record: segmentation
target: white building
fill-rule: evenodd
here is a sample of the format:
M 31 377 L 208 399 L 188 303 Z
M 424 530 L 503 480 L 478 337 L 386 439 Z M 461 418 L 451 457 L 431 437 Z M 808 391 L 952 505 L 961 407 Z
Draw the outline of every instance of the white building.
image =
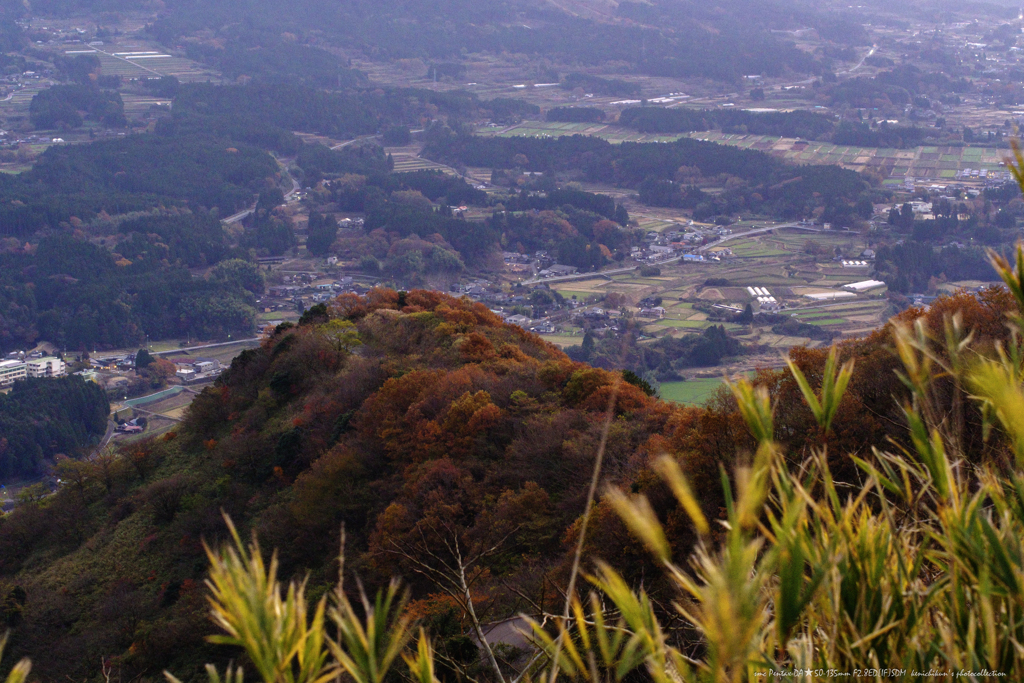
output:
M 11 385 L 16 381 L 27 378 L 27 368 L 25 363 L 17 360 L 7 360 L 5 361 L 0 361 L 0 387 L 7 387 Z
M 29 377 L 36 378 L 46 378 L 61 377 L 66 375 L 66 366 L 63 361 L 55 357 L 46 357 L 38 359 L 27 361 L 27 373 Z
M 817 301 L 824 301 L 842 299 L 854 297 L 856 296 L 853 292 L 847 291 L 829 291 L 827 292 L 820 292 L 804 294 L 804 297 Z
M 864 292 L 873 289 L 886 286 L 885 282 L 874 280 L 867 280 L 865 281 L 843 285 L 843 288 L 855 292 Z

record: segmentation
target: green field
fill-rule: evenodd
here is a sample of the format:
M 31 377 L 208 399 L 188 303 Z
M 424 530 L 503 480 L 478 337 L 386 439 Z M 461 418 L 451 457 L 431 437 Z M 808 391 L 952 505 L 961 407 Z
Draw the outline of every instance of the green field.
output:
M 815 319 L 834 318 L 836 311 L 828 311 L 813 313 L 804 313 L 794 314 L 794 316 L 801 320 L 811 321 Z M 848 312 L 847 310 L 842 312 Z
M 685 381 L 661 383 L 660 388 L 660 396 L 665 400 L 678 403 L 693 405 L 702 404 L 709 399 L 716 389 L 723 384 L 723 379 L 693 379 Z
M 554 335 L 541 335 L 542 339 L 557 346 L 562 347 L 580 345 L 582 342 L 582 336 Z

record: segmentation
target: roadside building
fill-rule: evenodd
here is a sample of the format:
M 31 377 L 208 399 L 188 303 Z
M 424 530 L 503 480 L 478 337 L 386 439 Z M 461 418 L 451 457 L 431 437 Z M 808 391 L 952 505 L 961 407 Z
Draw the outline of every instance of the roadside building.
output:
M 547 269 L 555 276 L 566 276 L 575 274 L 579 271 L 577 267 L 560 264 L 554 264 Z
M 214 359 L 202 358 L 195 358 L 192 362 L 193 367 L 197 373 L 202 374 L 212 372 L 220 369 L 220 362 Z
M 28 376 L 34 378 L 46 378 L 61 377 L 66 375 L 66 366 L 63 361 L 55 357 L 45 357 L 43 358 L 31 360 L 26 363 Z
M 25 363 L 17 360 L 0 361 L 0 387 L 6 387 L 11 385 L 16 381 L 27 378 L 27 367 Z

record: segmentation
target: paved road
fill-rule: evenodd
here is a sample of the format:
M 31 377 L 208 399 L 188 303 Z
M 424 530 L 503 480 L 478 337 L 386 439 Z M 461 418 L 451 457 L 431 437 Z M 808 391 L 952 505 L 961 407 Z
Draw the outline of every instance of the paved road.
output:
M 106 431 L 100 443 L 89 457 L 89 459 L 94 458 L 106 448 L 110 441 L 114 433 L 115 425 L 112 420 L 108 420 Z
M 252 207 L 249 208 L 237 213 L 222 220 L 222 222 L 230 224 L 235 223 L 242 220 L 249 215 L 255 210 L 255 202 Z
M 716 241 L 697 248 L 696 250 L 699 254 L 712 248 L 731 240 L 744 238 L 781 229 L 795 229 L 806 230 L 812 232 L 821 232 L 825 229 L 799 223 L 785 224 L 762 228 L 723 237 Z
M 291 201 L 293 197 L 301 188 L 299 182 L 287 171 L 287 163 L 277 159 L 282 172 L 292 183 L 292 189 L 284 195 L 286 202 Z M 256 201 L 250 207 L 223 219 L 222 222 L 228 224 L 236 223 L 243 220 L 255 211 Z
M 528 622 L 523 617 L 514 617 L 496 623 L 483 625 L 486 640 L 491 644 L 503 643 L 520 648 L 528 648 L 531 642 L 527 634 L 532 634 L 532 630 Z
M 847 71 L 840 73 L 850 74 L 859 69 L 865 63 L 867 58 L 871 57 L 877 50 L 877 45 L 873 45 L 869 52 L 862 58 L 859 63 Z
M 382 136 L 378 134 L 370 135 L 361 136 L 345 142 L 335 145 L 330 148 L 332 150 L 337 150 L 358 142 L 365 140 L 380 138 Z M 417 129 L 413 130 L 410 130 L 410 134 L 412 134 L 424 132 L 425 129 Z
M 245 339 L 225 342 L 209 344 L 197 346 L 184 347 L 172 350 L 157 352 L 151 352 L 151 355 L 167 355 L 185 352 L 190 352 L 196 350 L 220 347 L 244 343 L 251 342 L 258 342 L 262 340 L 260 336 L 255 338 Z
M 292 189 L 286 193 L 285 192 L 284 198 L 286 202 L 292 201 L 295 194 L 300 191 L 301 187 L 300 183 L 292 176 L 287 167 L 296 160 L 294 159 L 280 159 L 274 155 L 275 160 L 278 164 L 281 172 L 287 179 L 291 181 Z
M 642 265 L 652 265 L 656 266 L 667 265 L 680 261 L 683 257 L 674 257 L 666 260 L 597 272 L 580 273 L 573 275 L 548 278 L 535 278 L 525 281 L 521 284 L 532 284 L 571 281 L 625 273 L 634 271 Z M 820 233 L 824 229 L 799 223 L 790 223 L 762 228 L 723 237 L 716 241 L 701 246 L 694 249 L 694 253 L 703 253 L 709 249 L 720 245 L 731 240 L 744 238 L 781 229 L 797 229 Z
M 869 52 L 862 58 L 860 62 L 849 70 L 844 72 L 839 72 L 838 75 L 846 75 L 851 74 L 861 68 L 867 58 L 873 55 L 877 51 L 877 46 L 873 46 Z M 813 83 L 818 77 L 812 77 L 807 79 L 786 84 L 780 84 L 779 87 L 781 88 L 807 85 Z
M 667 265 L 679 261 L 682 257 L 674 257 L 663 261 L 644 264 L 639 264 L 626 267 L 595 272 L 588 272 L 571 275 L 546 278 L 535 278 L 525 281 L 521 284 L 532 284 L 571 281 L 582 279 L 592 279 L 596 277 L 608 276 L 618 274 L 632 272 L 642 265 Z
M 364 140 L 373 139 L 380 137 L 379 135 L 368 135 L 355 138 L 351 140 L 341 143 L 330 148 L 332 150 L 337 150 Z
M 226 342 L 208 344 L 196 346 L 183 347 L 166 351 L 150 352 L 151 355 L 157 356 L 175 354 L 185 352 L 189 352 L 197 350 L 220 347 L 251 342 L 258 342 L 262 340 L 261 336 L 255 338 L 235 340 Z M 108 357 L 102 356 L 96 356 L 97 360 L 103 360 L 109 358 L 120 357 L 118 356 L 112 356 Z

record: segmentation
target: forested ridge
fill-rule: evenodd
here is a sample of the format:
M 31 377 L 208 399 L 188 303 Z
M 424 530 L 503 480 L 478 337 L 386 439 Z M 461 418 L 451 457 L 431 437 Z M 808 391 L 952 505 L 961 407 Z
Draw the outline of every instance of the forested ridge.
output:
M 201 581 L 206 568 L 201 543 L 224 539 L 223 509 L 246 531 L 256 530 L 264 546 L 277 548 L 283 577 L 308 576 L 307 590 L 316 596 L 333 587 L 339 527 L 344 522 L 348 538 L 348 565 L 371 591 L 401 573 L 413 591 L 411 609 L 431 630 L 439 653 L 471 671 L 477 656 L 459 609 L 430 578 L 418 574 L 410 558 L 442 558 L 441 528 L 457 535 L 468 548 L 498 546 L 495 552 L 472 561 L 477 609 L 485 622 L 558 601 L 575 543 L 592 463 L 617 373 L 576 363 L 538 337 L 501 322 L 482 305 L 432 292 L 373 290 L 367 298 L 345 295 L 323 311 L 311 311 L 298 326 L 283 325 L 257 349 L 246 352 L 194 402 L 179 430 L 155 440 L 133 444 L 116 457 L 59 465 L 65 485 L 51 498 L 26 504 L 0 521 L 0 567 L 13 654 L 31 656 L 42 680 L 93 675 L 103 657 L 126 676 L 157 676 L 165 667 L 186 681 L 207 661 L 222 662 L 234 654 L 203 644 L 211 630 Z M 756 447 L 733 398 L 722 392 L 705 407 L 679 407 L 649 397 L 643 383 L 631 377 L 619 386 L 605 459 L 605 477 L 625 489 L 647 494 L 679 561 L 687 556 L 698 536 L 651 468 L 658 455 L 671 453 L 690 478 L 705 515 L 716 519 L 727 504 L 721 495 L 719 467 L 733 468 L 737 453 Z M 873 445 L 910 444 L 904 426 L 890 417 L 909 390 L 898 379 L 891 324 L 870 337 L 840 345 L 841 359 L 856 359 L 855 372 L 829 431 L 819 428 L 790 373 L 763 369 L 753 378 L 775 401 L 774 436 L 794 454 L 827 444 L 830 469 L 838 482 L 856 482 L 859 472 L 850 455 L 868 456 Z M 964 327 L 973 330 L 972 347 L 982 352 L 1009 335 L 1003 321 L 1013 302 L 1004 288 L 940 299 L 927 313 L 911 308 L 897 322 L 920 321 L 941 336 L 945 317 L 957 311 Z M 599 555 L 657 598 L 667 589 L 653 563 L 604 500 L 597 505 L 585 545 L 585 567 Z M 958 419 L 964 456 L 977 464 L 998 456 L 1006 444 L 1000 431 L 989 432 L 977 403 L 959 401 L 952 384 L 935 398 Z M 814 383 L 820 381 L 826 351 L 795 349 L 790 357 Z M 438 675 L 455 681 L 449 668 Z
M 253 335 L 255 330 L 254 292 L 246 289 L 247 280 L 231 277 L 194 278 L 187 267 L 210 265 L 229 252 L 219 219 L 182 213 L 173 218 L 140 219 L 122 224 L 123 232 L 114 252 L 68 235 L 45 236 L 31 252 L 0 254 L 0 349 L 24 348 L 42 340 L 50 340 L 62 348 L 77 352 L 137 345 L 145 339 L 177 338 L 192 335 L 202 339 Z M 257 273 L 259 290 L 262 294 L 262 277 Z M 168 245 L 161 241 L 160 232 L 167 236 Z M 255 265 L 246 264 L 255 273 Z
M 289 53 L 298 55 L 305 46 L 290 45 L 279 38 L 282 29 L 306 36 L 309 44 L 355 46 L 374 58 L 458 59 L 465 52 L 541 54 L 591 65 L 614 61 L 627 62 L 639 73 L 680 77 L 699 76 L 731 81 L 746 73 L 820 72 L 822 64 L 787 42 L 771 34 L 764 25 L 749 25 L 750 10 L 735 2 L 718 2 L 717 12 L 707 13 L 695 5 L 669 10 L 659 19 L 631 11 L 641 6 L 624 2 L 616 22 L 588 20 L 548 4 L 510 0 L 487 3 L 486 7 L 463 0 L 442 0 L 394 3 L 384 7 L 372 2 L 351 2 L 325 11 L 321 4 L 300 2 L 287 7 L 249 0 L 242 2 L 202 3 L 186 0 L 169 4 L 169 12 L 152 26 L 153 35 L 168 43 L 211 28 L 226 47 L 214 52 L 230 70 L 242 45 L 258 45 L 268 56 L 254 74 L 270 78 L 277 74 L 267 67 L 288 58 Z M 342 63 L 328 64 L 309 76 L 326 82 L 344 71 Z M 769 9 L 793 21 L 809 19 L 813 10 L 795 18 L 791 10 L 773 6 Z M 232 20 L 239 15 L 251 16 L 253 21 L 242 27 Z M 200 38 L 193 49 L 202 50 L 205 41 Z
M 277 163 L 268 153 L 255 147 L 209 136 L 140 134 L 114 140 L 103 140 L 84 145 L 54 146 L 42 154 L 30 170 L 16 175 L 4 174 L 0 179 L 0 236 L 24 237 L 44 228 L 54 228 L 74 217 L 84 221 L 91 221 L 102 212 L 112 215 L 153 208 L 164 204 L 189 204 L 219 209 L 225 216 L 250 203 L 254 194 L 278 173 Z
M 841 44 L 861 44 L 866 38 L 861 26 L 805 3 L 798 7 L 774 2 L 745 3 L 723 0 L 712 3 L 621 3 L 614 14 L 601 20 L 583 17 L 554 5 L 526 0 L 500 0 L 482 5 L 464 0 L 420 0 L 387 4 L 360 0 L 326 8 L 320 3 L 304 1 L 285 6 L 260 0 L 232 0 L 215 3 L 175 0 L 162 4 L 160 15 L 148 28 L 150 35 L 166 45 L 182 48 L 189 57 L 210 64 L 232 79 L 244 76 L 268 82 L 296 81 L 319 87 L 349 87 L 366 79 L 328 48 L 356 48 L 374 60 L 417 59 L 456 64 L 467 53 L 518 53 L 557 59 L 588 66 L 616 62 L 636 73 L 658 76 L 701 77 L 733 82 L 748 73 L 820 73 L 831 68 L 831 59 L 809 55 L 771 30 L 811 25 Z M 9 0 L 0 5 L 2 16 L 19 19 L 30 12 L 47 16 L 71 16 L 85 12 L 126 12 L 134 8 L 123 0 L 46 0 L 27 6 Z

